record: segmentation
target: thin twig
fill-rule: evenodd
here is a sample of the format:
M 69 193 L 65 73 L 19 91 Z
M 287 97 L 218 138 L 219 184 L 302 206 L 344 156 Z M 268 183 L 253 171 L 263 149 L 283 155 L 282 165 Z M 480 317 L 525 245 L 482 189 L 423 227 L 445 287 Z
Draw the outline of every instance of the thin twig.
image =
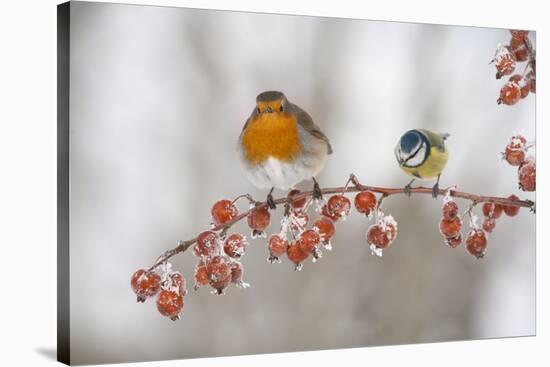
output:
M 479 203 L 485 203 L 483 202 L 498 204 L 505 206 L 524 207 L 533 210 L 535 206 L 535 202 L 528 200 L 512 200 L 507 198 L 499 197 L 478 195 L 454 190 L 451 188 L 437 190 L 437 196 L 444 196 L 448 194 L 453 197 L 472 201 L 472 207 Z M 352 173 L 345 187 L 338 187 L 321 189 L 322 194 L 339 194 L 366 191 L 382 194 L 377 205 L 380 205 L 382 200 L 393 195 L 405 194 L 405 188 L 388 188 L 373 186 L 361 185 Z M 151 271 L 165 262 L 172 257 L 180 253 L 184 252 L 196 242 L 197 237 L 186 241 L 180 241 L 176 247 L 163 253 L 148 270 Z M 262 202 L 257 202 L 255 207 L 239 214 L 230 221 L 222 225 L 215 226 L 210 230 L 217 231 L 223 230 L 227 231 L 231 226 L 247 217 L 252 210 L 261 207 L 268 207 L 267 201 Z M 432 194 L 432 188 L 424 187 L 410 188 L 410 194 Z M 293 196 L 291 200 L 297 200 L 314 196 L 312 191 L 303 191 Z M 285 196 L 274 200 L 274 205 L 289 205 L 289 199 Z M 353 186 L 348 186 L 349 182 L 353 183 Z M 246 197 L 246 194 L 238 197 Z

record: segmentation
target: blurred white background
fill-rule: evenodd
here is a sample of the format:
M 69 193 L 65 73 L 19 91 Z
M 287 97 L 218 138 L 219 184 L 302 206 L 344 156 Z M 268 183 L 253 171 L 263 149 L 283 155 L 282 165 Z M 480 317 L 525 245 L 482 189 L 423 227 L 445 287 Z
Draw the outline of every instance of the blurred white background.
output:
M 462 248 L 452 250 L 445 246 L 437 229 L 440 203 L 427 197 L 394 197 L 385 201 L 385 209 L 399 221 L 398 238 L 382 259 L 373 257 L 362 239 L 368 224 L 356 214 L 338 225 L 333 249 L 318 264 L 307 263 L 303 271 L 296 274 L 288 262 L 275 266 L 268 265 L 265 241 L 254 240 L 243 260 L 246 280 L 253 284 L 249 290 L 231 289 L 225 297 L 213 297 L 206 288 L 189 294 L 182 319 L 174 324 L 158 314 L 152 301 L 136 305 L 128 280 L 136 268 L 149 265 L 160 252 L 208 227 L 212 202 L 247 192 L 262 199 L 266 192 L 254 190 L 241 173 L 236 154 L 236 139 L 254 103 L 255 94 L 267 89 L 278 89 L 309 112 L 331 139 L 335 151 L 318 180 L 325 186 L 342 185 L 351 171 L 366 185 L 404 186 L 408 179 L 396 165 L 392 149 L 402 132 L 416 126 L 449 133 L 450 158 L 441 186 L 456 184 L 464 191 L 507 196 L 517 191 L 515 170 L 501 161 L 499 155 L 511 134 L 519 131 L 534 139 L 535 104 L 533 95 L 512 107 L 496 105 L 501 82 L 494 79 L 494 67 L 487 65 L 498 42 L 508 42 L 508 30 L 304 17 L 105 4 L 75 3 L 72 11 L 71 55 L 71 282 L 72 358 L 75 364 L 243 354 L 529 335 L 535 333 L 535 216 L 523 211 L 517 218 L 502 218 L 491 236 L 487 256 L 478 262 Z M 173 264 L 191 281 L 195 258 L 189 252 L 175 258 Z M 234 228 L 246 232 L 245 224 Z

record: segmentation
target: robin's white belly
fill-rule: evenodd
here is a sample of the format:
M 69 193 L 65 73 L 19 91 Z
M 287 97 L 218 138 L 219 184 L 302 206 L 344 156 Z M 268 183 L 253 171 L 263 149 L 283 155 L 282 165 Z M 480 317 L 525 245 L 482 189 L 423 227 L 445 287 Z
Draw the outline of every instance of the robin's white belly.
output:
M 283 162 L 270 156 L 264 163 L 251 167 L 246 167 L 245 171 L 249 180 L 257 187 L 267 189 L 273 187 L 285 190 L 292 188 L 301 181 L 308 179 L 318 174 L 324 164 L 325 159 L 317 159 L 313 162 L 309 160 L 299 159 L 292 162 Z

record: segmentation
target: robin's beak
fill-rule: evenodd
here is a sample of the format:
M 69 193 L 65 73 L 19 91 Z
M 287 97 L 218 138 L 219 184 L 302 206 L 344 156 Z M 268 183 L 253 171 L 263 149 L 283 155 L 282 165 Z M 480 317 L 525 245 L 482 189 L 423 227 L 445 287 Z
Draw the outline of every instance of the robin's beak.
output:
M 266 113 L 272 113 L 273 112 L 272 108 L 268 106 L 265 110 Z

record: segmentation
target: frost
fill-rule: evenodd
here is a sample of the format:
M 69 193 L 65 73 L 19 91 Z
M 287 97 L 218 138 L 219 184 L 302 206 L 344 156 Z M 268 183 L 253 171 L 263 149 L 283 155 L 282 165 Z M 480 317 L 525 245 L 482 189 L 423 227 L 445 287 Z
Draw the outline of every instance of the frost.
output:
M 326 200 L 323 198 L 316 198 L 315 200 L 314 198 L 315 206 L 315 210 L 317 213 L 321 213 L 322 211 L 323 206 L 326 204 Z
M 238 288 L 239 288 L 243 289 L 251 287 L 250 286 L 250 284 L 242 281 L 243 280 L 239 281 L 235 284 Z
M 332 251 L 333 248 L 331 243 L 330 241 L 325 243 L 324 242 L 323 246 L 326 250 L 331 251 Z
M 266 238 L 267 236 L 265 231 L 263 231 L 253 230 L 251 233 L 251 238 L 253 239 Z
M 295 270 L 296 271 L 301 271 L 303 268 L 303 264 L 301 263 L 297 264 L 296 263 Z
M 369 248 L 370 248 L 372 256 L 373 255 L 375 255 L 379 257 L 382 257 L 383 253 L 383 249 L 377 247 L 373 244 L 371 244 Z
M 267 258 L 267 260 L 270 264 L 279 263 L 279 264 L 283 262 L 277 257 L 275 256 L 271 256 Z

